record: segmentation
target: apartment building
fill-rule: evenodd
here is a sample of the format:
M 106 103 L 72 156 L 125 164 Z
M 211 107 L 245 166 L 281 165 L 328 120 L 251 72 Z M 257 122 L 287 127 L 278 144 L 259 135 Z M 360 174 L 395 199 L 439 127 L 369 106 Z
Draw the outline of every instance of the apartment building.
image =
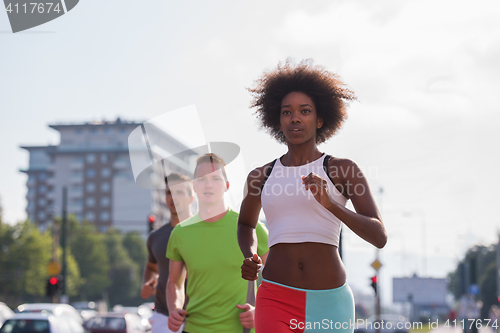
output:
M 21 172 L 28 174 L 27 187 L 27 214 L 29 219 L 43 230 L 51 224 L 54 217 L 61 215 L 63 202 L 63 188 L 67 188 L 67 214 L 74 214 L 79 221 L 87 220 L 92 223 L 103 233 L 112 227 L 124 232 L 137 231 L 146 236 L 148 230 L 147 217 L 151 214 L 156 214 L 156 227 L 166 222 L 170 216 L 165 204 L 165 192 L 161 185 L 165 175 L 173 171 L 192 176 L 196 154 L 183 144 L 158 127 L 148 124 L 146 133 L 142 122 L 124 121 L 118 118 L 114 121 L 99 121 L 80 123 L 66 123 L 52 124 L 48 126 L 60 133 L 60 144 L 55 146 L 21 146 L 29 152 L 29 167 Z M 134 148 L 129 151 L 129 136 L 133 131 L 138 132 L 142 128 L 144 135 L 156 139 L 148 141 L 148 151 L 135 151 L 135 157 L 143 155 L 143 160 L 151 159 L 151 169 L 148 174 L 158 186 L 142 188 L 136 184 L 129 155 Z M 166 155 L 170 152 L 176 154 L 174 159 L 161 161 L 161 157 Z

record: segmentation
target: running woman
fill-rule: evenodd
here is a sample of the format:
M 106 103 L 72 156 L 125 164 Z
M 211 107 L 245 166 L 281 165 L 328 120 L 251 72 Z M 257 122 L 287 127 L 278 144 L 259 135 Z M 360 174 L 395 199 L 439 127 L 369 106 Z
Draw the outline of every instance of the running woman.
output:
M 264 74 L 250 91 L 254 98 L 252 104 L 263 128 L 274 138 L 288 147 L 287 153 L 272 162 L 251 171 L 247 178 L 246 195 L 242 203 L 238 224 L 238 242 L 245 258 L 242 267 L 242 277 L 247 280 L 256 280 L 262 267 L 262 261 L 256 253 L 255 229 L 262 206 L 268 222 L 270 250 L 263 273 L 263 281 L 257 292 L 255 319 L 256 333 L 307 332 L 353 332 L 354 302 L 352 292 L 346 280 L 346 272 L 338 251 L 340 230 L 343 223 L 359 236 L 376 247 L 383 248 L 387 241 L 387 235 L 380 215 L 366 179 L 357 164 L 350 159 L 329 156 L 319 150 L 317 146 L 334 135 L 346 118 L 346 107 L 348 102 L 356 99 L 354 93 L 348 89 L 337 75 L 307 60 L 294 64 L 290 59 Z M 348 199 L 352 201 L 355 213 L 345 207 Z

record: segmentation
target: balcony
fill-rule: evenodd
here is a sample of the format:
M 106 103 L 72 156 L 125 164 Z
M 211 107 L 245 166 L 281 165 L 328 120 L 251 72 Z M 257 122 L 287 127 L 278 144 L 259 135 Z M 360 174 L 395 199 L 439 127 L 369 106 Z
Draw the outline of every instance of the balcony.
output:
M 129 169 L 130 167 L 130 162 L 129 160 L 119 159 L 115 161 L 114 160 L 113 167 L 115 169 Z
M 73 214 L 82 213 L 83 211 L 83 206 L 81 205 L 73 204 L 69 204 L 68 207 L 68 214 Z
M 73 184 L 80 184 L 82 183 L 84 179 L 83 174 L 79 175 L 72 175 L 70 178 L 70 183 Z
M 49 192 L 47 192 L 46 197 L 49 200 L 55 200 L 55 191 L 53 190 Z
M 70 189 L 68 193 L 68 197 L 72 199 L 81 198 L 83 197 L 83 190 L 81 189 Z
M 78 170 L 83 169 L 84 165 L 84 162 L 82 161 L 72 161 L 74 162 L 70 162 L 69 166 L 71 170 Z

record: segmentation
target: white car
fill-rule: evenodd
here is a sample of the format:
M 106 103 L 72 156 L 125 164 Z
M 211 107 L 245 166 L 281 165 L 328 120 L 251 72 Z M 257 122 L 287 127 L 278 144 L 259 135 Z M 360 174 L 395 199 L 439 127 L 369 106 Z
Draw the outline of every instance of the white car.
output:
M 119 305 L 115 305 L 112 309 L 113 314 L 114 313 L 131 313 L 136 314 L 140 317 L 141 321 L 141 324 L 145 327 L 147 331 L 151 330 L 151 323 L 150 325 L 149 319 L 153 314 L 153 310 L 147 305 L 141 305 L 137 307 L 131 307 Z
M 46 313 L 17 313 L 6 321 L 0 329 L 0 333 L 26 332 L 47 333 L 85 333 L 83 326 L 72 319 L 68 317 L 59 317 Z
M 44 313 L 51 314 L 57 317 L 63 316 L 64 317 L 70 317 L 72 318 L 81 325 L 83 324 L 83 319 L 76 309 L 68 304 L 56 303 L 25 303 L 17 307 L 17 312 L 22 313 Z
M 4 322 L 8 319 L 14 315 L 14 313 L 5 303 L 1 302 L 0 303 L 0 327 L 2 326 L 3 322 Z

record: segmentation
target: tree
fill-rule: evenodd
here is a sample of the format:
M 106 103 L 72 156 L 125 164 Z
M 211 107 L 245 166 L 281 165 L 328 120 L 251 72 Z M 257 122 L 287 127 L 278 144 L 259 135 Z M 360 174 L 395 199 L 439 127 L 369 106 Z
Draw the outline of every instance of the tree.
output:
M 121 304 L 126 305 L 139 295 L 140 289 L 140 275 L 138 266 L 130 257 L 123 244 L 122 235 L 116 230 L 110 229 L 105 235 L 105 242 L 110 262 L 110 270 L 109 275 L 112 283 L 108 289 L 109 300 L 112 305 Z
M 490 310 L 491 306 L 498 303 L 497 296 L 497 268 L 496 262 L 491 262 L 484 272 L 481 276 L 479 283 L 480 289 L 480 295 L 483 305 L 481 312 L 482 318 L 488 318 L 489 308 Z
M 83 283 L 83 279 L 81 278 L 79 266 L 75 258 L 72 254 L 71 249 L 68 249 L 67 256 L 67 275 L 63 282 L 66 286 L 66 294 L 69 296 L 74 296 L 79 295 L 80 287 Z M 59 249 L 58 253 L 59 261 L 62 266 L 62 249 Z
M 459 299 L 464 294 L 468 293 L 468 289 L 471 284 L 478 284 L 480 287 L 480 293 L 477 298 L 483 302 L 483 306 L 481 314 L 483 318 L 487 318 L 489 307 L 496 302 L 496 297 L 497 293 L 496 286 L 496 244 L 487 247 L 480 245 L 474 246 L 468 250 L 464 258 L 454 271 L 448 274 L 448 289 L 454 295 L 455 299 Z
M 2 297 L 10 302 L 17 302 L 27 295 L 36 296 L 44 296 L 46 279 L 48 277 L 47 266 L 51 258 L 51 238 L 49 232 L 40 233 L 38 229 L 27 221 L 13 226 L 5 224 L 0 225 L 0 237 L 2 240 L 2 255 L 0 261 L 2 269 L 2 283 L 0 283 L 0 293 Z
M 139 268 L 143 268 L 145 266 L 147 259 L 147 253 L 146 244 L 144 240 L 136 230 L 135 232 L 131 232 L 126 234 L 123 239 L 123 244 L 129 255 L 132 260 L 137 264 Z
M 109 275 L 110 265 L 109 258 L 106 245 L 104 241 L 105 235 L 97 232 L 94 226 L 86 222 L 80 225 L 72 215 L 68 218 L 69 231 L 68 244 L 72 252 L 79 267 L 82 280 L 79 288 L 79 292 L 82 300 L 94 300 L 101 299 L 104 291 L 110 286 L 111 282 Z

